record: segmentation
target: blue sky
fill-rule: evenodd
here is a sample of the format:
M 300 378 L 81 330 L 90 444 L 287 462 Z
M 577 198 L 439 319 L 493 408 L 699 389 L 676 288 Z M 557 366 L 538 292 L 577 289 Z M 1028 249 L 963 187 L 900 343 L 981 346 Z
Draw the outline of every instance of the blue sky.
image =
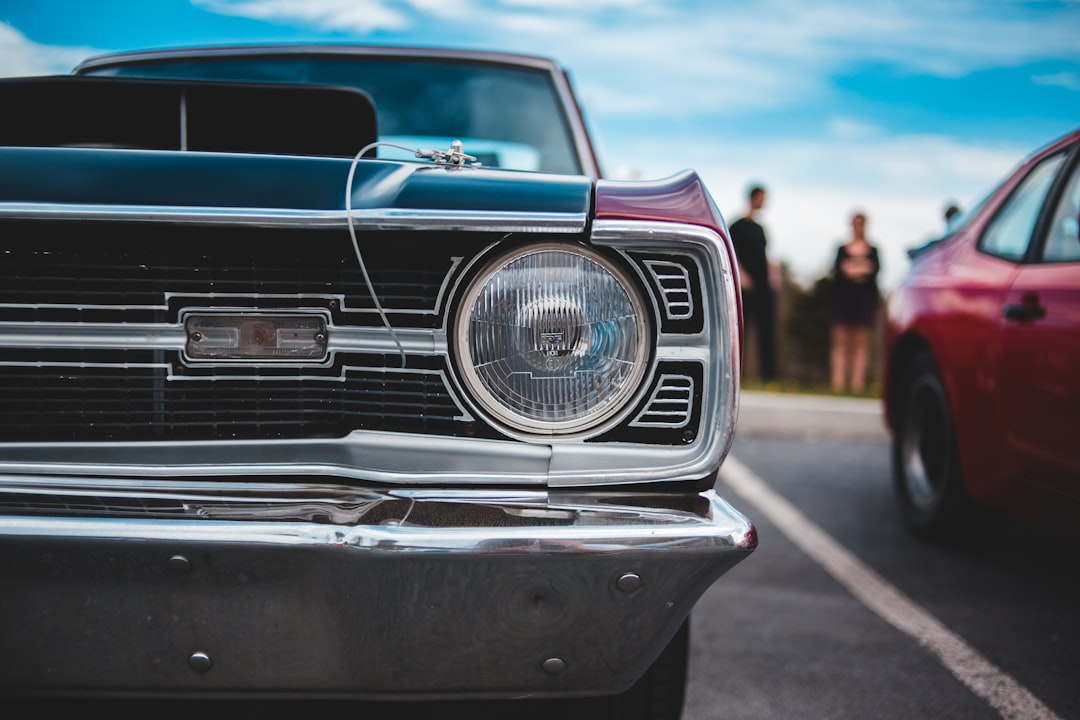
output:
M 1080 125 L 1080 0 L 755 0 L 0 0 L 0 76 L 67 72 L 79 59 L 96 53 L 154 47 L 257 42 L 344 42 L 446 46 L 522 52 L 555 58 L 570 70 L 598 144 L 605 170 L 613 177 L 658 178 L 692 167 L 701 173 L 730 223 L 743 211 L 746 186 L 757 181 L 770 189 L 765 214 L 773 260 L 787 263 L 798 279 L 808 282 L 825 272 L 855 210 L 869 214 L 868 232 L 882 250 L 884 287 L 893 286 L 907 266 L 905 250 L 940 232 L 943 207 L 952 199 L 968 207 L 1029 152 Z

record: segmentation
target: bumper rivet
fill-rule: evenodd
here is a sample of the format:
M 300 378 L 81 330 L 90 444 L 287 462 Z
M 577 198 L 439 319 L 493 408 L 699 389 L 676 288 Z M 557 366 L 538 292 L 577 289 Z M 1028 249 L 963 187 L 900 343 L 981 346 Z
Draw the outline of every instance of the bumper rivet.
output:
M 616 583 L 617 588 L 624 593 L 632 593 L 637 591 L 643 586 L 643 582 L 640 576 L 635 573 L 629 572 L 619 577 Z
M 181 555 L 174 555 L 168 559 L 167 566 L 174 572 L 180 574 L 185 574 L 191 572 L 192 568 L 191 562 L 185 557 Z
M 565 661 L 556 657 L 547 659 L 543 662 L 542 667 L 545 672 L 553 675 L 561 673 L 566 669 L 566 665 Z
M 213 663 L 209 655 L 204 652 L 194 652 L 188 659 L 188 663 L 190 668 L 198 672 L 203 673 L 207 672 L 212 668 Z

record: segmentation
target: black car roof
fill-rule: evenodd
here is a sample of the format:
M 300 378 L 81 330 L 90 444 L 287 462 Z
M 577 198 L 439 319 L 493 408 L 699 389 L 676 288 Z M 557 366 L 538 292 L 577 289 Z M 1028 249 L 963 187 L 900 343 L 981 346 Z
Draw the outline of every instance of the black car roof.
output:
M 169 48 L 119 52 L 94 56 L 83 61 L 73 70 L 76 74 L 87 71 L 120 64 L 134 64 L 164 60 L 224 57 L 282 55 L 327 55 L 358 56 L 407 57 L 423 59 L 445 59 L 529 67 L 551 71 L 560 71 L 560 67 L 553 59 L 537 56 L 501 52 L 425 47 L 325 44 L 263 44 L 259 45 L 233 45 Z

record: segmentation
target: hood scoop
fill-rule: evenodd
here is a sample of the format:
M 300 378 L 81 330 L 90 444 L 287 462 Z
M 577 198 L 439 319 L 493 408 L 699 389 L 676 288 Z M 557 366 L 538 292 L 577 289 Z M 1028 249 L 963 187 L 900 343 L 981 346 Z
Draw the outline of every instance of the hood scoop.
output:
M 352 157 L 378 139 L 376 112 L 371 98 L 362 91 L 344 87 L 71 76 L 0 79 L 0 106 L 20 110 L 0 114 L 0 146 L 113 148 L 342 157 Z

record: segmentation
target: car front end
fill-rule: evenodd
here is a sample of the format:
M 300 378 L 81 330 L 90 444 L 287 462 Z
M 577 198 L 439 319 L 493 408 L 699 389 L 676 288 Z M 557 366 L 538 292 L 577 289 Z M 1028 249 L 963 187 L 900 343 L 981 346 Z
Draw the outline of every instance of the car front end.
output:
M 738 404 L 739 318 L 731 253 L 722 219 L 693 172 L 655 183 L 617 183 L 584 176 L 518 172 L 462 162 L 469 145 L 424 163 L 373 158 L 360 141 L 355 157 L 273 147 L 230 152 L 201 132 L 192 108 L 182 148 L 25 139 L 34 127 L 12 127 L 0 152 L 0 396 L 0 552 L 7 575 L 0 599 L 6 648 L 2 685 L 7 694 L 357 697 L 371 699 L 560 697 L 619 693 L 634 685 L 677 634 L 703 591 L 757 546 L 753 525 L 711 488 L 732 440 Z M 32 93 L 159 93 L 188 105 L 221 83 L 76 79 Z M 227 86 L 235 111 L 296 100 L 297 87 Z

